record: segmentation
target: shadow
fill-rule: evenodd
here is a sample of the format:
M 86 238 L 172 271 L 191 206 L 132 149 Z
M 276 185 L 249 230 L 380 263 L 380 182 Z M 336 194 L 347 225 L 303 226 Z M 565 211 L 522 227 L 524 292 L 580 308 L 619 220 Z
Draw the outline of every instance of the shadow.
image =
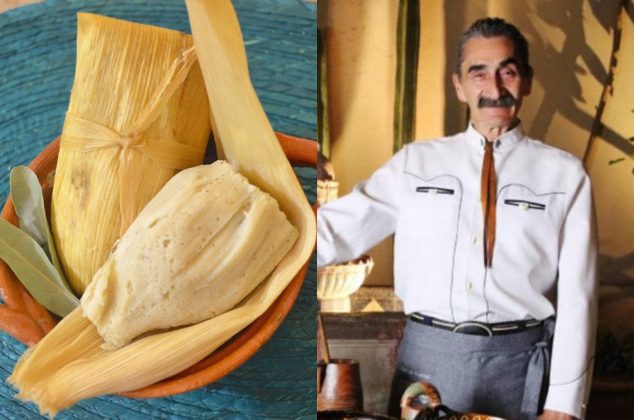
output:
M 444 127 L 445 131 L 444 135 L 450 135 L 465 130 L 469 121 L 467 107 L 458 98 L 451 79 L 456 63 L 456 49 L 460 36 L 469 26 L 473 22 L 468 21 L 466 16 L 461 13 L 455 13 L 455 4 L 452 2 L 445 2 L 445 42 L 447 53 L 447 58 L 445 61 L 445 114 Z
M 600 253 L 598 260 L 598 277 L 601 281 L 602 285 L 630 286 L 634 284 L 634 278 L 630 275 L 627 274 L 628 269 L 631 273 L 634 269 L 634 251 L 619 257 L 614 257 Z
M 357 108 L 356 104 L 363 95 L 362 78 L 350 76 L 363 74 L 364 55 L 372 50 L 371 46 L 367 40 L 368 36 L 363 35 L 356 37 L 354 48 L 349 48 L 344 51 L 338 44 L 340 39 L 351 37 L 350 33 L 358 33 L 365 34 L 373 29 L 366 24 L 370 14 L 374 12 L 371 8 L 354 6 L 356 3 L 337 2 L 330 0 L 323 2 L 323 11 L 319 17 L 318 28 L 324 35 L 324 47 L 328 52 L 327 72 L 329 89 L 327 93 L 329 138 L 329 150 L 331 154 L 336 146 L 337 140 L 342 138 L 342 134 L 348 131 L 349 114 Z M 330 87 L 347 86 L 348 92 L 355 93 L 345 97 Z M 356 14 L 357 18 L 354 22 L 346 24 L 340 16 L 346 16 Z M 342 31 L 342 27 L 347 29 Z
M 559 113 L 576 125 L 589 131 L 595 116 L 581 109 L 575 102 L 584 102 L 579 76 L 586 75 L 586 70 L 576 64 L 580 59 L 585 63 L 592 77 L 603 85 L 607 78 L 607 69 L 587 42 L 583 24 L 583 1 L 579 0 L 562 2 L 554 0 L 537 0 L 535 4 L 536 17 L 547 24 L 560 29 L 566 35 L 560 52 L 547 43 L 538 35 L 540 29 L 530 19 L 526 19 L 529 25 L 525 26 L 526 31 L 535 35 L 531 46 L 535 71 L 535 79 L 543 86 L 545 93 L 542 103 L 531 127 L 531 134 L 538 138 L 545 138 L 554 116 Z M 595 0 L 591 2 L 594 16 L 605 30 L 611 32 L 619 9 L 619 2 Z M 626 139 L 604 125 L 601 135 L 609 144 L 627 154 L 633 153 L 634 148 Z
M 591 9 L 594 16 L 606 32 L 609 32 L 614 24 L 614 15 L 611 9 L 614 6 L 618 6 L 619 1 L 607 0 L 590 0 L 589 3 Z M 631 11 L 631 7 L 627 10 Z
M 458 9 L 453 2 L 445 2 L 444 6 L 445 26 L 445 81 L 444 85 L 445 101 L 444 124 L 444 135 L 451 135 L 466 129 L 468 118 L 467 107 L 458 100 L 451 79 L 456 63 L 456 48 L 460 35 L 473 23 L 462 13 L 456 13 L 456 10 L 463 10 L 466 8 L 466 4 Z
M 576 102 L 585 102 L 579 78 L 587 74 L 586 70 L 577 64 L 580 60 L 585 64 L 591 76 L 603 86 L 608 76 L 608 70 L 588 43 L 583 24 L 584 19 L 583 0 L 571 0 L 564 2 L 553 0 L 535 0 L 533 10 L 525 10 L 517 14 L 522 28 L 531 39 L 532 62 L 535 68 L 535 80 L 543 86 L 545 94 L 530 131 L 537 138 L 545 138 L 557 112 L 573 123 L 589 132 L 595 117 L 578 106 Z M 593 15 L 604 30 L 612 35 L 617 16 L 620 9 L 620 1 L 591 0 L 590 4 Z M 634 154 L 634 147 L 627 139 L 608 127 L 603 125 L 600 135 L 605 141 L 625 154 Z M 541 26 L 538 20 L 558 29 L 566 36 L 559 51 L 540 36 Z M 608 61 L 610 57 L 606 56 L 603 60 Z M 593 103 L 593 109 L 598 105 Z

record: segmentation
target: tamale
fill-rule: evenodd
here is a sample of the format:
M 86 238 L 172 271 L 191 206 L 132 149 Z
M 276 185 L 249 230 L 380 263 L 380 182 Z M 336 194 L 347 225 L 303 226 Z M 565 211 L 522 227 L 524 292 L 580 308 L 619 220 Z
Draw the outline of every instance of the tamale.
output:
M 252 183 L 275 198 L 291 223 L 299 229 L 300 236 L 291 250 L 265 283 L 262 289 L 248 299 L 254 306 L 249 322 L 257 318 L 285 288 L 311 254 L 316 243 L 316 224 L 314 215 L 299 183 L 276 138 L 270 123 L 250 81 L 243 46 L 243 40 L 236 14 L 230 0 L 186 0 L 192 32 L 209 99 L 215 137 L 221 145 L 226 159 Z
M 251 185 L 226 162 L 217 161 L 211 165 L 203 165 L 182 171 L 171 179 L 141 212 L 118 243 L 106 262 L 97 272 L 82 298 L 84 313 L 97 327 L 100 334 L 109 347 L 121 347 L 143 333 L 200 322 L 226 312 L 245 298 L 274 268 L 290 249 L 297 237 L 297 231 L 288 221 L 273 198 Z
M 215 0 L 209 1 L 187 0 L 188 12 L 212 107 L 217 111 L 212 117 L 220 141 L 232 166 L 253 183 L 276 199 L 292 224 L 298 228 L 300 235 L 289 252 L 270 275 L 236 307 L 211 319 L 193 325 L 142 337 L 116 350 L 104 349 L 96 327 L 87 319 L 82 317 L 82 308 L 78 308 L 69 315 L 34 348 L 23 355 L 9 380 L 20 389 L 19 397 L 35 401 L 42 412 L 52 414 L 80 400 L 107 393 L 128 391 L 148 385 L 175 374 L 192 365 L 216 349 L 266 311 L 310 257 L 315 245 L 316 229 L 314 216 L 298 181 L 279 145 L 249 80 L 238 22 L 230 0 Z M 74 334 L 79 337 L 60 347 L 60 339 Z
M 226 162 L 218 161 L 211 165 L 204 165 L 184 170 L 171 179 L 141 212 L 118 243 L 106 262 L 97 272 L 82 298 L 82 306 L 70 314 L 34 348 L 23 355 L 9 381 L 20 388 L 19 398 L 36 400 L 42 411 L 53 414 L 79 399 L 101 394 L 105 390 L 131 390 L 179 372 L 212 351 L 252 320 L 254 311 L 260 311 L 268 305 L 260 300 L 268 294 L 265 288 L 245 299 L 274 269 L 295 243 L 298 233 L 280 210 L 275 200 L 249 183 Z M 199 322 L 200 323 L 167 332 L 154 331 Z M 248 302 L 244 306 L 229 310 L 241 301 Z M 136 336 L 154 332 L 131 342 Z
M 89 14 L 78 13 L 77 58 L 75 77 L 63 131 L 53 190 L 51 224 L 60 258 L 69 282 L 76 293 L 81 294 L 98 268 L 103 264 L 112 246 L 144 206 L 178 170 L 202 163 L 210 132 L 209 107 L 200 70 L 193 50 L 191 37 L 176 31 Z

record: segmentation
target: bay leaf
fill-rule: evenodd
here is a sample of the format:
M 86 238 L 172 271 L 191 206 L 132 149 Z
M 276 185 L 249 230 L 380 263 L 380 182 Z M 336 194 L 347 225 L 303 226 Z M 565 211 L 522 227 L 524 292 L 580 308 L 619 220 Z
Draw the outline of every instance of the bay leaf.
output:
M 20 228 L 24 231 L 40 245 L 53 264 L 59 275 L 56 279 L 57 283 L 71 293 L 73 293 L 64 275 L 63 269 L 59 260 L 50 228 L 48 224 L 44 203 L 42 189 L 36 174 L 29 168 L 25 166 L 17 166 L 11 170 L 10 177 L 10 191 L 19 221 Z
M 46 216 L 44 210 L 44 205 L 41 188 L 36 175 L 28 167 L 22 166 L 17 166 L 12 169 L 10 173 L 10 191 L 19 221 L 20 228 L 32 237 L 45 251 L 48 255 L 48 241 L 46 231 Z M 38 185 L 34 188 L 33 183 Z
M 40 246 L 33 238 L 23 231 L 5 220 L 0 219 L 0 258 L 6 262 L 21 282 L 35 299 L 46 308 L 59 316 L 64 317 L 79 305 L 79 300 L 60 284 L 59 274 Z

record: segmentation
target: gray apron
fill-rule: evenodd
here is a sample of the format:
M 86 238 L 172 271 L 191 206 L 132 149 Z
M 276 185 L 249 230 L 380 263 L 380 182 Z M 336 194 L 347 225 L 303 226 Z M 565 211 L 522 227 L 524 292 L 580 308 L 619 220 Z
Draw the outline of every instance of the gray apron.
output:
M 542 326 L 511 334 L 491 336 L 467 335 L 427 326 L 408 319 L 400 345 L 390 399 L 389 414 L 400 418 L 400 397 L 409 384 L 419 381 L 427 381 L 436 386 L 440 393 L 444 405 L 456 411 L 487 414 L 514 420 L 535 419 L 542 410 L 548 386 L 550 355 L 554 325 L 554 319 L 546 319 Z

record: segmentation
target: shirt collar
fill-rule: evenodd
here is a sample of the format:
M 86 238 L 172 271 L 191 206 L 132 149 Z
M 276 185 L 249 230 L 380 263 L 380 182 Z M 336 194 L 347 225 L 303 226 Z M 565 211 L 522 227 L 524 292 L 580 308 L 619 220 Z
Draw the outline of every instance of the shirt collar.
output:
M 524 138 L 524 134 L 520 121 L 512 130 L 506 132 L 494 141 L 494 153 L 506 153 L 512 149 L 516 144 Z M 468 127 L 464 134 L 465 134 L 468 143 L 483 153 L 486 139 L 475 128 L 471 122 L 470 122 Z

